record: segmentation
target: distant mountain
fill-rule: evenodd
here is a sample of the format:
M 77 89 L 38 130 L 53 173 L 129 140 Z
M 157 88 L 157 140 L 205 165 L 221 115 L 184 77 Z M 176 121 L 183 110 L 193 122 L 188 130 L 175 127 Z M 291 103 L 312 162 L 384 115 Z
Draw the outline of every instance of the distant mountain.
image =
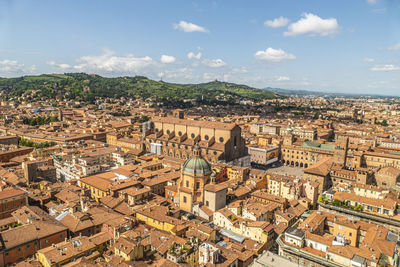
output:
M 313 91 L 306 90 L 286 89 L 265 87 L 267 88 L 263 88 L 263 90 L 274 92 L 281 95 L 288 96 L 298 96 L 302 97 L 307 96 L 313 96 L 336 97 L 340 97 L 357 98 L 364 97 L 391 98 L 399 98 L 399 96 L 393 96 L 374 94 L 362 94 L 340 93 L 329 92 Z
M 26 76 L 15 78 L 0 78 L 0 89 L 5 97 L 12 97 L 24 95 L 29 95 L 34 98 L 54 98 L 58 96 L 64 97 L 68 99 L 73 99 L 91 102 L 97 97 L 112 97 L 116 98 L 125 97 L 145 98 L 152 97 L 157 97 L 162 100 L 177 101 L 181 101 L 185 99 L 200 99 L 212 101 L 217 98 L 222 99 L 240 99 L 259 100 L 276 98 L 281 97 L 277 94 L 269 91 L 258 89 L 244 85 L 215 81 L 207 83 L 195 84 L 183 84 L 169 83 L 161 81 L 155 81 L 142 76 L 109 78 L 96 75 L 81 73 L 68 73 L 64 74 L 46 74 L 35 76 Z

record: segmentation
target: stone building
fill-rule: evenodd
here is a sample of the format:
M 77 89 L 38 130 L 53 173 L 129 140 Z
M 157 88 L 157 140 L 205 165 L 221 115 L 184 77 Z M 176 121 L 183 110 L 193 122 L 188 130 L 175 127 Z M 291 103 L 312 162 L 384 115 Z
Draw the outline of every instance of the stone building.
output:
M 241 128 L 235 124 L 217 122 L 189 120 L 185 119 L 180 119 L 181 115 L 176 115 L 176 117 L 153 117 L 153 123 L 152 130 L 148 131 L 144 139 L 147 152 L 184 159 L 188 159 L 195 144 L 199 145 L 203 154 L 204 158 L 211 162 L 223 161 L 224 162 L 229 162 L 246 156 L 245 142 L 241 135 Z
M 387 189 L 394 185 L 399 181 L 400 177 L 400 170 L 394 167 L 390 166 L 386 167 L 383 167 L 379 169 L 380 170 L 375 173 L 375 179 L 377 186 L 383 188 Z

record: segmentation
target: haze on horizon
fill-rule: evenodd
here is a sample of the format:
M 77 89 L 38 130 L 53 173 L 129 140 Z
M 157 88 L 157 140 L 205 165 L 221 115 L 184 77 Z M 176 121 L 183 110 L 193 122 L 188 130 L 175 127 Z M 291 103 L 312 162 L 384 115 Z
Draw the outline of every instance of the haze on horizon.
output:
M 109 77 L 127 75 L 143 75 L 156 80 L 161 79 L 169 82 L 188 83 L 206 82 L 214 79 L 248 85 L 260 88 L 270 87 L 363 94 L 400 95 L 400 2 L 395 0 L 355 0 L 303 1 L 293 0 L 271 1 L 252 1 L 250 6 L 247 1 L 131 1 L 125 0 L 115 1 L 91 0 L 85 1 L 9 0 L 0 2 L 0 77 L 15 77 L 25 75 L 48 73 L 81 72 L 94 73 Z

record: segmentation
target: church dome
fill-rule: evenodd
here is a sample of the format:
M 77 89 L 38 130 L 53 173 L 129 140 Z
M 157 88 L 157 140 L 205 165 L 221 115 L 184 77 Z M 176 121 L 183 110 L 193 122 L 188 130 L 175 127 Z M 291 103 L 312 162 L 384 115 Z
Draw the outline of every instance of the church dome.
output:
M 193 152 L 193 156 L 187 160 L 186 161 L 183 165 L 183 172 L 190 175 L 200 176 L 205 175 L 209 175 L 211 172 L 211 167 L 209 163 L 201 156 L 201 148 L 197 145 L 195 145 L 194 148 Z

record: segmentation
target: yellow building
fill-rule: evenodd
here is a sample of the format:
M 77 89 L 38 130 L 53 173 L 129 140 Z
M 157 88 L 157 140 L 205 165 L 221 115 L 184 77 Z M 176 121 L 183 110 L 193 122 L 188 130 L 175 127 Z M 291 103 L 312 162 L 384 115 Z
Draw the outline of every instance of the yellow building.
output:
M 101 232 L 90 237 L 86 236 L 79 236 L 69 240 L 41 249 L 36 252 L 36 257 L 39 262 L 45 267 L 54 267 L 64 265 L 70 262 L 76 261 L 77 258 L 84 257 L 89 260 L 93 260 L 100 256 L 107 248 L 112 238 L 111 234 L 105 232 Z
M 193 156 L 184 163 L 182 169 L 181 176 L 178 182 L 179 205 L 181 209 L 187 211 L 192 212 L 193 204 L 203 202 L 204 190 L 205 185 L 210 182 L 210 177 L 212 172 L 211 167 L 207 161 L 202 157 L 201 153 L 201 149 L 197 144 L 193 151 Z
M 281 186 L 282 182 L 280 178 L 275 176 L 271 176 L 271 174 L 267 174 L 266 176 L 267 184 L 267 191 L 268 193 L 276 196 L 280 196 L 281 194 Z
M 95 199 L 97 201 L 103 197 L 109 195 L 110 195 L 110 193 L 109 188 L 113 181 L 105 179 L 95 175 L 91 176 L 80 179 L 79 183 L 81 188 L 90 190 L 90 192 L 91 198 Z
M 132 138 L 122 137 L 119 135 L 114 133 L 110 133 L 106 135 L 107 144 L 114 146 L 117 146 L 122 148 L 124 152 L 131 151 L 133 151 L 137 153 L 137 154 L 141 154 L 144 150 L 144 145 L 143 141 L 138 139 L 139 138 Z
M 103 197 L 110 195 L 113 195 L 119 191 L 136 185 L 138 183 L 135 181 L 130 179 L 134 173 L 136 166 L 132 165 L 126 165 L 112 171 L 110 171 L 82 178 L 78 182 L 78 184 L 81 188 L 89 190 L 91 198 L 99 201 Z
M 168 215 L 169 211 L 167 211 L 168 207 L 156 206 L 148 209 L 143 210 L 136 212 L 136 218 L 140 221 L 144 222 L 147 225 L 155 228 L 159 230 L 165 231 L 179 236 L 183 234 L 185 229 L 186 229 L 183 225 L 183 221 L 176 218 Z
M 246 181 L 249 177 L 250 169 L 246 167 L 240 167 L 229 165 L 227 165 L 227 177 L 229 180 L 233 180 Z
M 344 221 L 339 221 L 333 224 L 332 235 L 335 236 L 339 234 L 342 236 L 344 236 L 346 240 L 350 241 L 350 245 L 354 247 L 358 245 L 357 243 L 359 236 L 359 225 L 355 224 L 351 222 L 347 222 L 343 220 Z
M 114 247 L 114 252 L 116 256 L 120 256 L 121 257 L 126 261 L 132 261 L 140 259 L 143 259 L 148 251 L 151 251 L 151 244 L 147 243 L 149 244 L 144 245 L 138 240 L 132 240 L 128 239 L 123 236 L 121 236 L 116 242 L 113 247 Z

